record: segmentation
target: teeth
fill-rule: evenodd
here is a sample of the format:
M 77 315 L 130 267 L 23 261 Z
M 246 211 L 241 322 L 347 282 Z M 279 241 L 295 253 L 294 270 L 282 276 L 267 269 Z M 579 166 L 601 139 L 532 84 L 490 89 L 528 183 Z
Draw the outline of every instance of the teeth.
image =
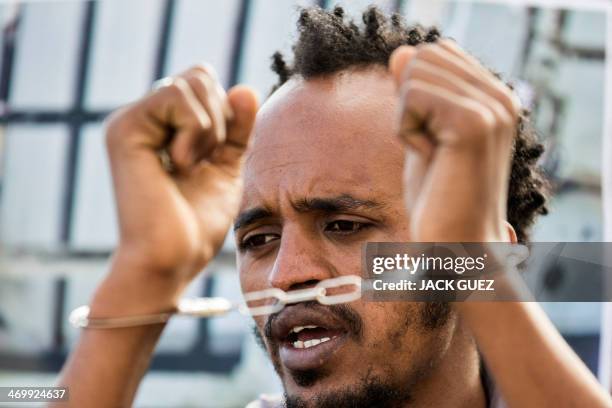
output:
M 318 345 L 320 342 L 320 340 L 316 339 L 311 339 L 313 340 L 305 341 L 304 344 L 305 348 L 309 348 Z
M 303 348 L 309 348 L 331 340 L 331 338 L 327 337 L 324 338 L 307 340 L 303 342 L 298 340 L 298 341 L 293 342 L 293 347 L 296 348 L 302 349 Z
M 292 329 L 290 333 L 298 333 L 305 329 L 311 329 L 318 328 L 318 326 L 312 325 L 309 325 L 305 326 L 297 326 Z

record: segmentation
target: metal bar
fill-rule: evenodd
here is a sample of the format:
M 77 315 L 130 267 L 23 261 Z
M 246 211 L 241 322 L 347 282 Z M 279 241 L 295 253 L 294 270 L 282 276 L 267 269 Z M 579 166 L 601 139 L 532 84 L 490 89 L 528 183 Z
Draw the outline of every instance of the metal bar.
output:
M 606 55 L 605 49 L 596 47 L 591 47 L 573 46 L 564 39 L 564 33 L 567 27 L 569 15 L 568 10 L 558 10 L 555 14 L 555 26 L 551 37 L 549 40 L 552 46 L 556 48 L 566 57 L 577 57 L 582 59 L 595 60 L 604 60 Z
M 197 337 L 194 342 L 194 346 L 192 350 L 198 353 L 209 355 L 212 355 L 209 348 L 210 340 L 210 336 L 209 323 L 210 319 L 202 319 L 197 322 Z M 213 276 L 208 276 L 204 281 L 201 295 L 204 297 L 212 297 L 214 292 L 215 280 Z
M 230 65 L 228 78 L 228 82 L 226 85 L 228 88 L 234 85 L 239 81 L 241 69 L 242 58 L 247 26 L 247 20 L 250 12 L 251 0 L 242 0 L 238 14 L 235 23 L 235 30 L 234 39 L 230 56 Z
M 13 74 L 14 58 L 16 46 L 17 33 L 21 16 L 21 5 L 14 5 L 15 9 L 12 17 L 2 29 L 3 33 L 2 50 L 2 65 L 0 68 L 0 100 L 2 111 L 1 113 L 5 113 L 8 108 L 8 103 L 10 95 L 10 85 L 12 80 Z
M 63 349 L 65 342 L 64 329 L 63 331 L 64 323 L 66 294 L 67 282 L 65 277 L 60 277 L 55 282 L 54 288 L 55 294 L 55 304 L 53 314 L 53 325 L 52 329 L 53 335 L 53 340 L 52 349 L 58 352 Z
M 154 69 L 154 75 L 153 79 L 154 81 L 165 76 L 166 72 L 167 60 L 168 51 L 173 19 L 175 14 L 175 0 L 165 0 L 164 9 L 162 16 L 161 23 L 160 38 L 159 36 L 158 49 Z
M 90 51 L 93 34 L 93 26 L 97 4 L 93 1 L 88 1 L 85 6 L 81 32 L 81 41 L 79 49 L 79 63 L 75 87 L 75 92 L 73 100 L 73 115 L 77 117 L 69 124 L 69 142 L 66 169 L 64 198 L 62 218 L 61 242 L 66 244 L 70 241 L 72 222 L 72 215 L 74 203 L 74 195 L 76 187 L 76 176 L 78 165 L 78 153 L 80 145 L 80 135 L 82 124 L 80 113 L 83 109 L 83 103 L 85 95 L 86 84 L 89 70 L 90 56 Z
M 154 355 L 150 368 L 153 371 L 196 372 L 202 372 L 216 374 L 228 374 L 240 363 L 240 352 L 234 352 L 220 355 L 200 354 L 196 352 L 190 351 L 185 353 L 162 352 Z M 0 366 L 4 370 L 16 372 L 58 373 L 62 368 L 68 356 L 67 351 L 56 352 L 50 351 L 28 354 L 0 351 Z
M 540 9 L 533 7 L 527 8 L 527 30 L 525 39 L 523 45 L 520 60 L 518 71 L 520 76 L 523 77 L 525 76 L 526 68 L 532 53 L 535 41 L 536 41 L 536 25 L 538 17 L 540 13 Z
M 39 124 L 62 123 L 75 123 L 100 122 L 112 111 L 84 111 L 76 112 L 71 110 L 67 111 L 41 110 L 37 111 L 12 111 L 1 117 L 0 118 L 0 124 L 5 125 L 11 123 L 35 123 Z
M 560 40 L 559 42 L 553 41 L 553 45 L 557 47 L 563 56 L 573 58 L 573 57 L 588 60 L 602 61 L 606 59 L 606 54 L 605 49 L 601 48 L 593 47 L 589 47 L 571 46 Z

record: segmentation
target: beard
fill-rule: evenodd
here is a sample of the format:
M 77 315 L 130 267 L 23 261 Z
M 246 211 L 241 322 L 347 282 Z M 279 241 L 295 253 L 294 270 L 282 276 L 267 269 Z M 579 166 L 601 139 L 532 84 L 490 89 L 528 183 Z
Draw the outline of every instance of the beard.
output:
M 405 406 L 412 401 L 410 387 L 402 388 L 390 383 L 386 383 L 379 378 L 369 378 L 361 380 L 357 385 L 326 393 L 321 393 L 312 398 L 308 399 L 297 396 L 292 396 L 285 394 L 285 408 L 361 408 L 382 407 L 397 408 Z
M 289 395 L 285 392 L 285 408 L 339 408 L 404 407 L 412 402 L 412 391 L 420 379 L 425 378 L 427 369 L 420 369 L 410 378 L 406 378 L 398 383 L 385 375 L 385 378 L 373 375 L 371 366 L 364 378 L 347 387 L 319 394 L 308 399 L 297 395 Z M 451 315 L 450 303 L 426 303 L 420 310 L 419 318 L 416 322 L 420 328 L 426 331 L 433 331 L 443 326 L 448 322 Z M 259 346 L 267 352 L 277 373 L 283 380 L 283 372 L 278 356 L 278 346 L 271 335 L 271 323 L 278 314 L 270 315 L 261 332 L 257 327 L 253 327 L 253 333 Z M 338 318 L 346 322 L 349 329 L 349 335 L 360 344 L 363 340 L 363 327 L 364 323 L 360 315 L 348 305 L 324 306 Z M 321 369 L 304 371 L 286 370 L 284 374 L 290 375 L 294 382 L 301 387 L 307 388 L 333 374 L 333 370 L 322 368 Z M 392 338 L 402 335 L 414 321 L 409 318 L 395 330 L 395 335 L 388 339 L 395 349 L 399 348 L 399 339 Z M 303 307 L 323 307 L 315 302 L 304 302 Z M 263 338 L 267 339 L 268 348 Z M 430 362 L 427 366 L 434 366 Z

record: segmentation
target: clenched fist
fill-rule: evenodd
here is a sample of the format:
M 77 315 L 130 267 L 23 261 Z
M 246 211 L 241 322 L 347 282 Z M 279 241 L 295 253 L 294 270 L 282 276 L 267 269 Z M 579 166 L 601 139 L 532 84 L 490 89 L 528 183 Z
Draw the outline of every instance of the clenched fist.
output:
M 390 69 L 398 86 L 400 101 L 399 137 L 408 145 L 404 183 L 411 221 L 411 238 L 418 242 L 431 242 L 506 241 L 513 238 L 514 233 L 505 221 L 508 184 L 510 172 L 512 147 L 516 129 L 520 106 L 518 99 L 507 86 L 450 40 L 441 40 L 437 43 L 414 47 L 405 46 L 397 49 L 390 59 Z
M 169 305 L 220 248 L 237 210 L 241 192 L 240 170 L 257 110 L 257 98 L 251 89 L 240 86 L 234 87 L 226 94 L 218 82 L 211 67 L 197 66 L 180 75 L 166 80 L 166 84 L 155 90 L 141 100 L 114 113 L 107 122 L 107 146 L 110 159 L 119 219 L 120 242 L 114 258 L 114 268 L 105 286 L 130 287 L 125 281 L 134 281 L 133 288 L 155 287 L 155 282 L 167 289 L 158 288 L 153 296 L 162 295 L 168 297 L 165 302 Z M 165 151 L 172 162 L 173 171 L 169 172 L 160 160 L 160 151 Z M 146 302 L 141 302 L 142 310 L 147 308 Z

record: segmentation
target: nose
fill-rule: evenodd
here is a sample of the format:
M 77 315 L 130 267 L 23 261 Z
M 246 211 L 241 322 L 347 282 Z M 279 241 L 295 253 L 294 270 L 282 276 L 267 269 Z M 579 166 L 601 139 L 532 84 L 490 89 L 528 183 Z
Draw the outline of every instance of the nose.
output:
M 297 228 L 285 227 L 281 237 L 281 242 L 273 266 L 268 275 L 268 282 L 269 286 L 278 288 L 286 291 L 307 288 L 316 285 L 319 281 L 333 277 L 335 275 L 329 262 L 326 262 L 324 252 L 319 244 L 319 240 L 315 237 L 310 237 L 306 234 Z

